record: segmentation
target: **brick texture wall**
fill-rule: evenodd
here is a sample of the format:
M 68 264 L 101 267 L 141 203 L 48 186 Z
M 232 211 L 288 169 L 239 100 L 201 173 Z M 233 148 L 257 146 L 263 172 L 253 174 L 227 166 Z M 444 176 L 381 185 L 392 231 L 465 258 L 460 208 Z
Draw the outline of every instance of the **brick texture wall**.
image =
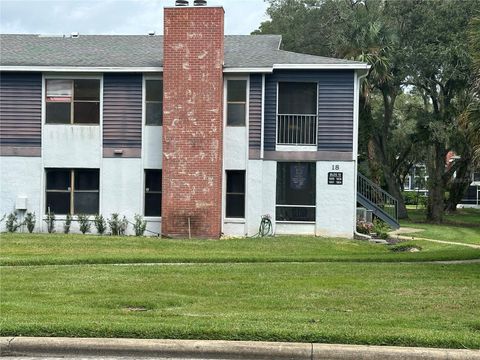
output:
M 222 190 L 223 98 L 224 21 L 224 10 L 220 7 L 178 7 L 165 9 L 164 18 L 164 74 L 163 166 L 162 231 L 164 236 L 179 237 L 188 237 L 188 224 L 190 219 L 191 236 L 196 237 L 218 238 L 221 233 Z

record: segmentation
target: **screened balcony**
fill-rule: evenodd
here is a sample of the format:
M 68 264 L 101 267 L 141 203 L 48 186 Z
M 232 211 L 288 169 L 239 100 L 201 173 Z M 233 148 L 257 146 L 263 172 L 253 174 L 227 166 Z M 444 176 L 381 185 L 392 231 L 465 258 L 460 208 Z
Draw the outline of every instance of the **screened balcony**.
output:
M 290 145 L 313 146 L 317 145 L 317 98 L 317 83 L 295 82 L 279 82 L 278 87 L 277 135 L 277 145 Z

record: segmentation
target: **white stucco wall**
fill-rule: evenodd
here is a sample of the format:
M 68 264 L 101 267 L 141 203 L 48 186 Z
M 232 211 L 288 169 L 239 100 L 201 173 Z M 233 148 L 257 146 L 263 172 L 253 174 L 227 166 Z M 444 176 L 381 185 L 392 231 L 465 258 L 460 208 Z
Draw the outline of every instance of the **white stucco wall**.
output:
M 246 219 L 247 221 L 246 226 L 248 235 L 253 235 L 257 233 L 263 212 L 263 186 L 262 182 L 263 176 L 263 160 L 248 160 L 247 166 L 246 185 Z
M 262 197 L 263 202 L 262 207 L 262 215 L 270 215 L 274 231 L 276 231 L 275 215 L 276 213 L 275 209 L 276 201 L 276 181 L 277 165 L 276 161 L 263 161 L 263 167 L 262 172 L 263 176 L 262 189 Z M 260 223 L 260 218 L 257 221 L 257 229 Z
M 232 169 L 241 170 L 246 169 L 247 157 L 247 127 L 240 127 L 226 126 L 224 132 L 224 165 L 226 170 Z
M 143 150 L 143 155 L 144 167 L 147 169 L 162 169 L 162 163 L 162 126 L 144 126 Z
M 27 212 L 35 212 L 37 220 L 35 231 L 39 231 L 41 224 L 41 216 L 42 212 L 41 205 L 43 172 L 41 158 L 39 157 L 0 157 L 0 219 L 5 214 L 11 213 L 15 208 L 16 200 L 18 196 L 23 196 L 27 197 Z M 1 221 L 0 231 L 5 231 L 5 221 Z M 23 216 L 25 212 L 23 211 L 18 213 Z
M 64 167 L 73 168 L 77 167 L 100 168 L 102 153 L 101 131 L 99 125 L 94 126 L 86 125 L 63 125 L 59 124 L 51 125 L 47 124 L 43 126 L 42 147 L 44 167 Z
M 315 235 L 315 223 L 292 223 L 294 222 L 288 223 L 282 222 L 276 224 L 276 234 L 279 235 Z
M 353 238 L 353 232 L 355 224 L 356 208 L 355 179 L 355 163 L 352 161 L 319 161 L 316 168 L 317 180 L 317 186 L 316 235 L 321 236 L 329 236 Z M 343 185 L 328 185 L 328 172 L 343 172 Z M 332 166 L 339 166 L 339 170 L 332 170 Z
M 104 158 L 100 172 L 100 191 L 101 195 L 100 202 L 100 211 L 104 217 L 110 217 L 112 213 L 118 213 L 122 216 L 125 215 L 128 220 L 132 222 L 135 214 L 143 215 L 143 171 L 141 159 L 121 158 Z M 133 228 L 130 224 L 128 228 L 131 235 Z

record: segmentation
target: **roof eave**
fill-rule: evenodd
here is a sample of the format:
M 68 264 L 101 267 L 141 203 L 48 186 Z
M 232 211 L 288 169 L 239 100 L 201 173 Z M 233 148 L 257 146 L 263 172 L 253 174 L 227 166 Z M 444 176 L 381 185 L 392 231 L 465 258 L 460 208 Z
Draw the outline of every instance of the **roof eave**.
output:
M 6 66 L 0 65 L 0 71 L 11 71 L 34 72 L 80 72 L 84 73 L 93 72 L 147 72 L 163 72 L 163 67 L 102 67 L 80 66 L 13 66 Z

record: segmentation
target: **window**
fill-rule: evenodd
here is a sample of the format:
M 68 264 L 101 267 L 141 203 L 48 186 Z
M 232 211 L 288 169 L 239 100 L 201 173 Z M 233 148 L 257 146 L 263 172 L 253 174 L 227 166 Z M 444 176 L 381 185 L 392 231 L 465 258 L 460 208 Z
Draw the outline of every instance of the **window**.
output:
M 227 188 L 226 189 L 226 218 L 245 218 L 245 170 L 227 170 L 226 173 Z
M 293 82 L 278 82 L 278 104 L 277 127 L 277 143 L 288 145 L 315 145 L 317 141 L 317 83 Z
M 227 80 L 227 126 L 245 126 L 246 118 L 246 102 L 247 94 L 246 96 L 247 80 Z
M 161 217 L 162 189 L 162 170 L 145 170 L 145 201 L 144 216 L 156 216 Z
M 51 212 L 62 215 L 67 214 L 94 214 L 98 213 L 99 207 L 99 169 L 46 169 L 46 213 Z
M 161 126 L 163 121 L 163 80 L 145 80 L 146 94 L 146 114 L 145 112 L 146 120 L 146 125 L 157 125 Z
M 480 172 L 474 172 L 472 176 L 474 182 L 480 182 Z
M 78 79 L 74 80 L 56 79 L 46 79 L 46 123 L 55 124 L 98 124 L 100 111 L 100 80 L 96 79 Z
M 315 163 L 299 162 L 278 162 L 277 167 L 276 206 L 276 221 L 315 221 L 316 180 L 316 170 Z
M 316 115 L 317 111 L 317 83 L 293 82 L 279 82 L 279 93 L 278 114 L 305 114 Z

